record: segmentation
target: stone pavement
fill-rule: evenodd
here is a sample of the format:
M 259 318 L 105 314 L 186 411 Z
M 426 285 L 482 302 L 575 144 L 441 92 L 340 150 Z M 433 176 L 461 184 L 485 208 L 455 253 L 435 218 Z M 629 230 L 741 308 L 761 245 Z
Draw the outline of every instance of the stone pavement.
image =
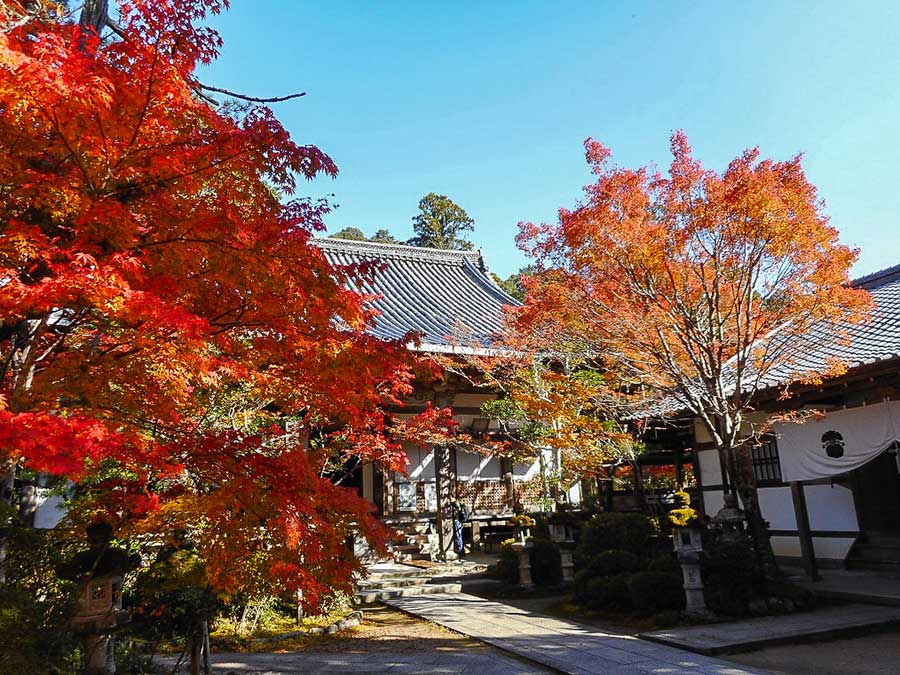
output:
M 860 602 L 896 606 L 900 607 L 900 578 L 894 575 L 869 571 L 834 569 L 820 570 L 821 580 L 814 582 L 810 580 L 798 570 L 787 570 L 795 573 L 791 580 L 809 590 L 816 595 L 828 599 L 849 602 Z
M 703 654 L 718 654 L 738 652 L 770 645 L 789 643 L 801 640 L 822 639 L 855 633 L 868 629 L 900 623 L 900 608 L 855 604 L 827 608 L 816 611 L 722 623 L 654 631 L 641 634 L 642 638 Z
M 460 652 L 449 654 L 442 651 L 423 650 L 417 652 L 397 654 L 356 651 L 337 653 L 306 651 L 284 653 L 228 654 L 212 654 L 211 662 L 215 675 L 250 675 L 289 675 L 302 674 L 345 675 L 368 675 L 384 673 L 399 674 L 433 675 L 475 673 L 482 675 L 545 675 L 551 671 L 495 652 L 479 653 Z M 170 669 L 173 664 L 173 659 L 160 659 Z
M 602 674 L 619 675 L 675 674 L 736 675 L 762 674 L 766 672 L 737 666 L 720 660 L 641 640 L 632 635 L 621 634 L 574 622 L 550 617 L 462 593 L 401 598 L 388 601 L 389 605 L 477 639 L 550 668 L 559 673 L 578 675 Z

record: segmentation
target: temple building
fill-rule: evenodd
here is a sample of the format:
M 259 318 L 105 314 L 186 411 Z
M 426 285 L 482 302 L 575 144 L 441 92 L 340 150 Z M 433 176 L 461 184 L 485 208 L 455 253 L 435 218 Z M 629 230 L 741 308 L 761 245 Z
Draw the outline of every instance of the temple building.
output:
M 761 511 L 768 524 L 774 552 L 782 561 L 801 561 L 814 577 L 818 565 L 900 572 L 900 352 L 900 265 L 855 280 L 853 284 L 869 291 L 876 306 L 870 321 L 853 325 L 820 324 L 804 337 L 796 352 L 802 356 L 789 366 L 768 375 L 767 386 L 755 399 L 757 421 L 791 410 L 816 411 L 817 415 L 801 423 L 774 423 L 773 434 L 751 449 L 753 473 L 758 486 Z M 713 515 L 722 506 L 728 480 L 711 439 L 699 422 L 694 421 L 694 437 L 704 509 Z M 797 373 L 826 372 L 835 361 L 848 367 L 845 373 L 818 384 L 793 384 L 788 400 L 781 396 L 784 387 Z
M 459 355 L 485 353 L 504 328 L 505 307 L 521 304 L 493 282 L 481 251 L 440 250 L 393 244 L 321 238 L 315 241 L 333 265 L 376 263 L 380 268 L 355 290 L 374 296 L 372 306 L 378 313 L 371 333 L 383 339 L 401 339 L 412 332 L 419 335 L 419 341 L 408 347 L 426 354 Z M 470 523 L 465 536 L 475 542 L 489 544 L 507 532 L 506 521 L 518 503 L 527 510 L 539 508 L 543 502 L 539 457 L 528 463 L 513 463 L 495 456 L 484 456 L 457 446 L 425 448 L 407 445 L 404 449 L 409 458 L 408 472 L 387 472 L 369 463 L 360 467 L 356 477 L 359 493 L 374 504 L 385 522 L 405 528 L 409 537 L 399 553 L 417 557 L 433 556 L 422 537 L 421 546 L 414 536 L 436 526 L 442 517 L 440 505 L 446 505 L 456 493 L 469 509 Z M 481 417 L 480 406 L 496 396 L 449 372 L 437 385 L 417 383 L 414 395 L 393 413 L 402 420 L 424 411 L 428 402 L 439 407 L 451 406 L 460 431 L 471 434 L 488 433 L 496 422 Z M 576 485 L 570 497 L 577 500 L 579 493 Z M 445 553 L 449 547 L 449 540 L 443 543 Z

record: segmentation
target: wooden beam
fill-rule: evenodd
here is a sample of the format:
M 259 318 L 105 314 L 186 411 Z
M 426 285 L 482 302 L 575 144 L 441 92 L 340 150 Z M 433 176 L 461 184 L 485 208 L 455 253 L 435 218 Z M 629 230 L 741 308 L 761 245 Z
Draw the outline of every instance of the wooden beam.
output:
M 807 575 L 814 581 L 821 581 L 818 570 L 809 522 L 807 506 L 802 482 L 792 481 L 790 485 L 801 550 L 801 554 Z

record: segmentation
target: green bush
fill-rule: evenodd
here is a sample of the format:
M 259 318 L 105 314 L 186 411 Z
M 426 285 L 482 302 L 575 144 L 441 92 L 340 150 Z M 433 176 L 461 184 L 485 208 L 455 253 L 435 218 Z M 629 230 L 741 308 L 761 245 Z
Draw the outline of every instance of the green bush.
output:
M 23 527 L 13 524 L 7 531 L 7 558 L 5 563 L 6 583 L 0 587 L 0 673 L 54 673 L 59 675 L 79 672 L 80 651 L 77 636 L 66 626 L 75 604 L 76 584 L 60 577 L 57 571 L 65 560 L 65 545 L 52 539 L 49 531 Z
M 558 586 L 562 581 L 561 555 L 558 547 L 551 541 L 547 539 L 531 539 L 532 547 L 530 552 L 531 572 L 534 583 L 539 586 Z
M 584 602 L 589 608 L 597 610 L 601 609 L 624 610 L 631 609 L 632 605 L 629 587 L 629 575 L 622 574 L 614 576 L 590 578 L 586 583 L 584 591 Z
M 675 555 L 672 553 L 658 556 L 652 560 L 647 566 L 647 571 L 665 572 L 674 575 L 681 575 L 682 571 L 681 567 Z
M 622 550 L 627 551 L 639 557 L 646 557 L 658 532 L 654 520 L 640 514 L 632 513 L 599 513 L 592 517 L 582 529 L 576 555 L 580 564 L 592 560 L 600 553 L 609 550 Z
M 0 589 L 0 673 L 78 673 L 78 639 L 67 627 L 65 620 L 53 606 L 36 599 L 29 592 L 6 586 Z
M 590 570 L 585 569 L 578 572 L 574 575 L 573 586 L 574 595 L 577 603 L 585 605 L 587 604 L 587 588 L 590 581 L 596 577 L 591 574 Z
M 609 550 L 598 554 L 584 567 L 584 571 L 589 572 L 589 576 L 602 577 L 634 572 L 640 568 L 640 559 L 635 555 L 627 551 L 617 550 Z
M 764 574 L 749 543 L 732 543 L 712 542 L 701 561 L 707 606 L 716 613 L 732 616 L 743 616 L 747 614 L 749 601 L 764 594 L 765 580 Z
M 496 576 L 502 581 L 509 584 L 517 584 L 519 580 L 519 569 L 518 554 L 513 547 L 515 539 L 507 539 L 501 543 L 496 571 Z
M 645 571 L 633 575 L 629 582 L 629 587 L 631 602 L 636 609 L 647 612 L 659 612 L 663 610 L 670 610 L 683 609 L 685 605 L 685 599 L 681 577 L 664 572 L 652 571 Z

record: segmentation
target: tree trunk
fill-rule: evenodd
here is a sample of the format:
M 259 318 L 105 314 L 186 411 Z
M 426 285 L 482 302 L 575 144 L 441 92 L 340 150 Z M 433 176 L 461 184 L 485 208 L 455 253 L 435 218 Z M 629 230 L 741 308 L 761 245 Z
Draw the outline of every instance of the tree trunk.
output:
M 5 565 L 8 552 L 8 531 L 14 519 L 13 508 L 13 491 L 16 474 L 16 463 L 8 460 L 0 468 L 2 475 L 0 479 L 0 586 L 5 585 Z
M 740 498 L 747 519 L 748 529 L 756 555 L 767 579 L 773 580 L 779 577 L 780 573 L 771 543 L 767 524 L 762 515 L 760 506 L 757 486 L 754 478 L 748 446 L 742 445 L 736 448 L 732 447 L 721 448 L 719 453 L 723 453 L 724 464 L 731 480 L 732 486 Z
M 79 22 L 82 27 L 87 27 L 92 28 L 99 34 L 106 24 L 108 15 L 108 0 L 84 0 L 80 17 Z

